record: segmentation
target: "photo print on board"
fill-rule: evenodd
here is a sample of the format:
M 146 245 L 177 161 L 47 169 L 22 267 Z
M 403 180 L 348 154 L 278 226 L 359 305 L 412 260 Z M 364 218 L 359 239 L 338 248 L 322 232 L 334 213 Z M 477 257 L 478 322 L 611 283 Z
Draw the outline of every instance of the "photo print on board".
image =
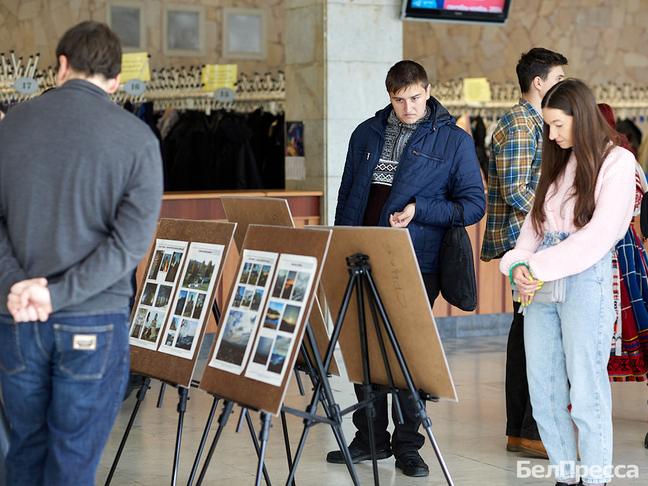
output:
M 232 373 L 239 374 L 243 371 L 248 360 L 260 323 L 260 315 L 270 290 L 270 277 L 276 264 L 278 257 L 277 253 L 250 250 L 243 250 L 242 261 L 236 281 L 236 290 L 232 293 L 226 312 L 223 326 L 218 335 L 216 345 L 209 366 Z
M 267 383 L 276 386 L 280 386 L 284 379 L 287 369 L 285 365 L 294 349 L 297 337 L 306 317 L 305 312 L 306 297 L 310 294 L 317 268 L 317 259 L 313 257 L 287 254 L 281 254 L 278 261 L 276 275 L 271 286 L 272 293 L 261 319 L 262 324 L 252 354 L 253 358 L 248 365 L 245 373 L 246 377 Z
M 170 302 L 173 296 L 178 281 L 177 276 L 178 270 L 182 265 L 187 251 L 188 243 L 184 241 L 156 239 L 152 258 L 145 274 L 146 278 L 143 284 L 143 289 L 131 325 L 129 335 L 129 341 L 131 345 L 142 347 L 153 350 L 157 349 L 167 316 L 170 312 Z
M 213 293 L 220 267 L 222 263 L 225 247 L 222 245 L 192 242 L 187 252 L 185 267 L 179 279 L 180 287 L 171 306 L 173 313 L 171 322 L 165 331 L 159 351 L 187 359 L 193 359 L 195 354 L 199 339 L 208 319 L 208 314 L 211 310 L 211 303 L 206 306 L 206 301 Z

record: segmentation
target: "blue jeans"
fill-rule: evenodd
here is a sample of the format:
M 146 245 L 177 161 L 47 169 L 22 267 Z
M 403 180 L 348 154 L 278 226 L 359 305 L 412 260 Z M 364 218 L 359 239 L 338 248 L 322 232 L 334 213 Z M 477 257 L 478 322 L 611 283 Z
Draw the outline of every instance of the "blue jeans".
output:
M 94 485 L 97 465 L 119 409 L 127 381 L 129 365 L 128 316 L 126 309 L 113 314 L 77 316 L 58 316 L 54 313 L 46 323 L 14 323 L 9 316 L 0 316 L 0 375 L 4 406 L 11 427 L 10 448 L 6 460 L 7 484 L 11 486 L 45 485 L 49 486 Z
M 587 466 L 591 472 L 582 478 L 585 483 L 603 483 L 611 480 L 613 442 L 612 427 L 611 390 L 608 378 L 607 367 L 615 317 L 613 305 L 611 253 L 588 269 L 565 279 L 565 298 L 563 303 L 531 303 L 525 314 L 525 338 L 529 387 L 534 417 L 552 465 L 558 466 L 565 463 L 555 478 L 559 481 L 575 478 L 575 466 L 577 458 L 577 428 L 581 466 Z M 567 411 L 570 403 L 573 410 Z

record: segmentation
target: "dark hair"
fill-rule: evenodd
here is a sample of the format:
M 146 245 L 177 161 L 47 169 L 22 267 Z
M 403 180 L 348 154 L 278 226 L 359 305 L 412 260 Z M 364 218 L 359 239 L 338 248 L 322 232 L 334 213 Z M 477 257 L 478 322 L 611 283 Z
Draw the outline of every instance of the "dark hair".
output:
M 564 150 L 555 142 L 549 139 L 549 126 L 544 123 L 541 177 L 536 192 L 532 215 L 533 226 L 537 234 L 542 234 L 542 224 L 546 218 L 544 205 L 549 186 L 561 176 L 572 153 L 574 154 L 577 162 L 575 178 L 571 197 L 576 197 L 573 223 L 578 229 L 584 226 L 591 220 L 595 207 L 595 188 L 600 169 L 612 146 L 611 142 L 616 143 L 617 138 L 597 106 L 594 95 L 584 82 L 574 79 L 568 79 L 558 83 L 547 92 L 542 101 L 541 107 L 558 109 L 573 118 L 572 131 L 572 147 Z
M 397 93 L 403 89 L 415 84 L 419 84 L 424 87 L 427 87 L 429 83 L 426 71 L 420 64 L 410 60 L 402 60 L 391 67 L 387 74 L 385 83 L 388 93 L 393 94 Z
M 526 94 L 531 86 L 533 79 L 538 76 L 545 81 L 551 68 L 568 64 L 567 58 L 561 54 L 542 48 L 537 47 L 530 50 L 521 56 L 516 67 L 516 71 L 521 92 Z
M 89 77 L 97 74 L 103 75 L 106 79 L 115 79 L 121 70 L 121 59 L 122 53 L 120 41 L 116 34 L 105 24 L 93 21 L 84 21 L 69 29 L 60 40 L 56 49 L 57 65 L 59 56 L 64 55 L 67 59 L 72 69 Z
M 632 152 L 633 150 L 629 142 L 627 137 L 623 134 L 616 131 L 616 120 L 613 108 L 609 104 L 605 103 L 598 103 L 599 110 L 609 125 L 615 132 L 616 139 L 615 144 Z

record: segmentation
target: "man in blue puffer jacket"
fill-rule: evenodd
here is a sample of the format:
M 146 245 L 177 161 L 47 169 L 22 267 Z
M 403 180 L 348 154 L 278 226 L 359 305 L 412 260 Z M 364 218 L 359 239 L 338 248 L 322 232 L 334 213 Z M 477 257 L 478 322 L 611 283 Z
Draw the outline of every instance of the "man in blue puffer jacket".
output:
M 416 62 L 405 60 L 394 65 L 387 74 L 386 85 L 391 104 L 358 126 L 351 136 L 336 209 L 335 224 L 355 226 L 386 226 L 408 228 L 431 305 L 439 294 L 439 254 L 444 234 L 451 224 L 468 226 L 477 223 L 485 213 L 484 189 L 474 144 L 470 136 L 454 124 L 455 120 L 437 100 L 430 96 L 430 85 L 424 68 Z M 396 466 L 409 476 L 428 476 L 428 468 L 418 452 L 424 442 L 424 436 L 418 432 L 421 422 L 409 393 L 401 393 L 405 424 L 396 424 L 390 443 L 386 396 L 375 404 L 374 434 L 379 459 L 396 455 Z M 364 409 L 354 412 L 353 421 L 357 429 L 356 435 L 349 448 L 355 463 L 370 459 L 367 419 Z M 327 462 L 344 463 L 341 451 L 332 451 L 327 456 Z M 358 401 L 364 400 L 361 386 L 355 385 Z

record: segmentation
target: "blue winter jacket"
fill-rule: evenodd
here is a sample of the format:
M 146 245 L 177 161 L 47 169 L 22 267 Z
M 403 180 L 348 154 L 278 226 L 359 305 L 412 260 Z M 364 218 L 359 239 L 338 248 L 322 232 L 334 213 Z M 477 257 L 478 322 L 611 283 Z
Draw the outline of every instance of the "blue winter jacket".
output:
M 437 273 L 439 268 L 439 254 L 442 240 L 446 230 L 452 224 L 469 226 L 479 221 L 485 213 L 485 194 L 474 144 L 471 137 L 455 124 L 455 120 L 437 100 L 431 97 L 427 102 L 432 111 L 430 118 L 422 122 L 410 139 L 404 150 L 395 175 L 391 191 L 380 216 L 379 226 L 389 226 L 389 215 L 402 210 L 410 202 L 416 202 L 415 216 L 408 227 L 420 268 L 422 273 Z M 345 166 L 339 191 L 335 219 L 335 225 L 362 226 L 374 169 L 378 162 L 382 151 L 387 120 L 392 109 L 390 105 L 358 126 L 351 136 Z M 454 203 L 458 203 L 463 209 L 463 224 L 460 220 L 460 212 Z

